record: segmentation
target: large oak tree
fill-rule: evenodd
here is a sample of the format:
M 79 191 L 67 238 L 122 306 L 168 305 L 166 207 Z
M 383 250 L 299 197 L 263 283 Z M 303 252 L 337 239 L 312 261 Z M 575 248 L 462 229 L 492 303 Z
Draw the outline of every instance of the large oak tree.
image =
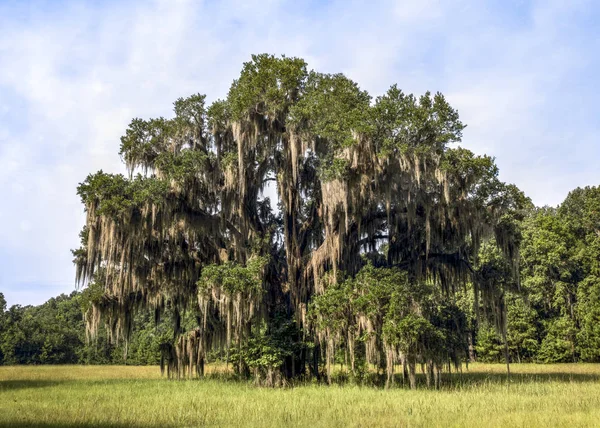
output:
M 525 200 L 517 188 L 500 182 L 494 160 L 458 147 L 464 126 L 442 94 L 407 95 L 395 86 L 375 99 L 344 75 L 310 72 L 302 59 L 257 55 L 247 62 L 225 98 L 206 107 L 203 94 L 175 101 L 173 118 L 133 119 L 121 140 L 120 153 L 129 171 L 128 177 L 100 172 L 90 175 L 77 189 L 88 213 L 80 250 L 74 250 L 78 281 L 87 282 L 100 272 L 105 287 L 86 316 L 93 331 L 104 318 L 116 336 L 127 338 L 136 309 L 152 307 L 158 318 L 168 305 L 174 314 L 174 342 L 165 348 L 165 359 L 173 373 L 202 372 L 208 349 L 219 348 L 232 353 L 239 371 L 253 369 L 257 377 L 273 384 L 279 377 L 305 373 L 308 365 L 318 376 L 320 354 L 331 364 L 335 350 L 342 347 L 350 357 L 365 343 L 364 355 L 370 363 L 385 361 L 390 377 L 396 362 L 402 362 L 412 374 L 416 363 L 423 362 L 436 377 L 448 359 L 460 360 L 463 347 L 461 324 L 450 306 L 453 293 L 467 282 L 475 284 L 476 295 L 493 304 L 503 295 L 494 281 L 482 280 L 473 268 L 481 241 L 492 238 L 513 270 L 518 260 L 519 231 L 514 222 Z

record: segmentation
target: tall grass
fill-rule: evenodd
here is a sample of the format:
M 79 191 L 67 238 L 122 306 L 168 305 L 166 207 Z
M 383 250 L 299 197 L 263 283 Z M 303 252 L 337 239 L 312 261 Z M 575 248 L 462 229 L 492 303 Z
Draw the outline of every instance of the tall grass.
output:
M 504 365 L 470 365 L 468 371 L 448 377 L 442 391 L 422 389 L 412 391 L 398 387 L 390 390 L 372 387 L 307 385 L 278 389 L 257 388 L 246 382 L 210 378 L 199 380 L 177 381 L 161 378 L 157 367 L 92 366 L 38 366 L 0 367 L 0 426 L 88 427 L 95 426 L 155 426 L 292 427 L 299 426 L 322 427 L 483 426 L 600 426 L 600 365 L 586 364 L 542 365 L 513 365 L 511 380 L 507 383 Z

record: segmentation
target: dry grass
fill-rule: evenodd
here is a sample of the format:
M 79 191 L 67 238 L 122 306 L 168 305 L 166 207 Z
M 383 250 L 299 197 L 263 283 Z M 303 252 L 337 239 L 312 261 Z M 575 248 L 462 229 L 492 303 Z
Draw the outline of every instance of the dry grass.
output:
M 246 383 L 212 379 L 188 381 L 170 381 L 161 377 L 157 367 L 76 366 L 0 367 L 0 426 L 26 427 L 95 426 L 242 426 L 265 427 L 294 426 L 328 427 L 399 426 L 598 426 L 600 422 L 600 365 L 587 364 L 543 365 L 513 365 L 511 382 L 507 384 L 504 366 L 478 364 L 446 381 L 443 391 L 424 390 L 412 391 L 399 388 L 386 391 L 378 388 L 307 385 L 284 389 L 256 388 Z

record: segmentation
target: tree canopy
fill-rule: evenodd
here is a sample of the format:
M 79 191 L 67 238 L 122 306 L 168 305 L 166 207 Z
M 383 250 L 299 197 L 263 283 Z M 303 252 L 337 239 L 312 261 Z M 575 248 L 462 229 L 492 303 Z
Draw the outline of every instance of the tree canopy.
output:
M 303 59 L 255 54 L 233 83 L 226 98 L 206 106 L 204 94 L 175 100 L 173 118 L 133 119 L 121 140 L 120 154 L 129 172 L 128 176 L 96 172 L 77 187 L 87 213 L 81 248 L 74 251 L 78 283 L 101 277 L 102 291 L 95 296 L 86 316 L 93 333 L 103 319 L 116 337 L 128 338 L 136 310 L 152 308 L 158 320 L 168 306 L 172 311 L 174 331 L 172 344 L 164 353 L 171 374 L 201 373 L 208 349 L 225 349 L 242 373 L 251 369 L 268 383 L 308 371 L 318 376 L 320 355 L 329 365 L 338 349 L 346 352 L 352 362 L 357 351 L 370 363 L 385 366 L 391 381 L 395 363 L 402 363 L 412 375 L 416 363 L 426 364 L 435 381 L 449 359 L 457 364 L 466 357 L 465 323 L 455 305 L 455 293 L 472 282 L 476 299 L 499 316 L 504 312 L 504 290 L 518 286 L 519 222 L 530 203 L 516 187 L 500 182 L 494 160 L 457 146 L 465 126 L 442 94 L 406 95 L 395 85 L 375 99 L 346 76 L 309 71 Z M 478 257 L 483 241 L 497 249 L 497 255 L 482 265 Z M 264 342 L 264 352 L 250 352 L 251 346 Z

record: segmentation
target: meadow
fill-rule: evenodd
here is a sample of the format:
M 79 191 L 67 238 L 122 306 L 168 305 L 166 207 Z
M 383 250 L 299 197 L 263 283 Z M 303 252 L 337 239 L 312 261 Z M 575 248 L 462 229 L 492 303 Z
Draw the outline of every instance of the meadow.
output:
M 448 379 L 440 391 L 423 389 L 412 391 L 400 387 L 388 390 L 373 387 L 308 385 L 274 389 L 256 387 L 249 383 L 214 376 L 203 379 L 175 381 L 161 377 L 159 368 L 150 366 L 0 366 L 0 427 L 14 427 L 107 427 L 144 426 L 158 427 L 211 426 L 290 427 L 301 426 L 322 427 L 483 426 L 531 427 L 536 426 L 598 426 L 600 422 L 600 364 L 511 365 L 511 380 L 507 382 L 504 365 L 476 364 Z

